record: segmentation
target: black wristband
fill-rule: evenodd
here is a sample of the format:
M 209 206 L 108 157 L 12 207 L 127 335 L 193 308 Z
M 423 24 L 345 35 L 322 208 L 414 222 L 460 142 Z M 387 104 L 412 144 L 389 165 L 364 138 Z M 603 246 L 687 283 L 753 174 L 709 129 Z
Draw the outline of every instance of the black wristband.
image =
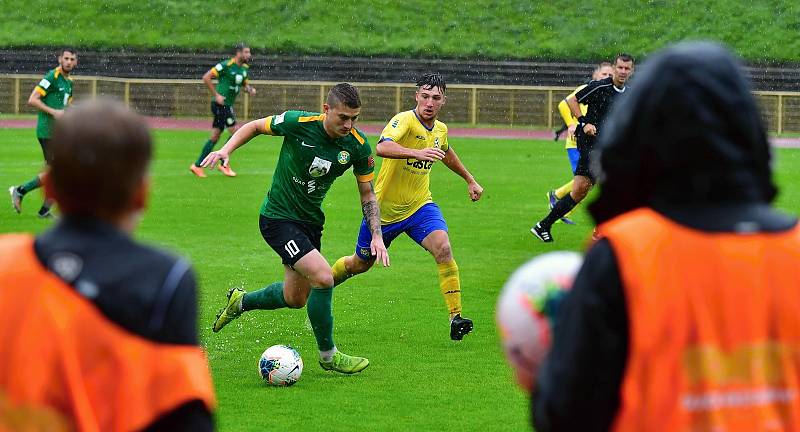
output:
M 585 116 L 581 116 L 577 118 L 578 123 L 584 125 L 588 123 Z

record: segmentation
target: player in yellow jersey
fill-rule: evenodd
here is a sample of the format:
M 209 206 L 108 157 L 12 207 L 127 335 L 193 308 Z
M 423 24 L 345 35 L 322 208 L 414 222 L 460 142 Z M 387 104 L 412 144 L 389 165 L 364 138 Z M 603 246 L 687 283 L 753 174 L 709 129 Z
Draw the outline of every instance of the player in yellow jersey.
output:
M 584 84 L 575 89 L 572 93 L 563 99 L 558 105 L 558 109 L 568 129 L 565 147 L 572 171 L 573 175 L 575 171 L 579 157 L 579 153 L 574 134 L 575 129 L 578 121 L 572 114 L 566 100 L 567 98 L 572 97 L 579 91 L 588 85 Z M 547 195 L 549 207 L 552 209 L 556 202 L 572 191 L 573 180 L 570 181 L 558 188 L 548 192 Z M 612 64 L 608 62 L 601 62 L 593 72 L 592 76 L 592 80 L 600 80 L 611 76 L 613 72 Z M 572 225 L 575 223 L 569 217 L 572 211 L 560 219 L 564 223 Z M 580 107 L 583 114 L 587 113 L 587 105 L 581 103 Z
M 417 80 L 416 103 L 415 109 L 396 114 L 384 129 L 376 148 L 376 153 L 384 159 L 376 183 L 376 195 L 380 210 L 383 239 L 387 248 L 396 237 L 405 233 L 424 248 L 431 253 L 438 267 L 440 286 L 450 316 L 450 337 L 454 340 L 460 340 L 473 329 L 472 320 L 461 316 L 461 294 L 459 270 L 453 257 L 446 224 L 439 208 L 432 200 L 429 184 L 429 173 L 438 160 L 466 181 L 468 194 L 472 201 L 480 200 L 483 190 L 460 160 L 453 148 L 449 146 L 447 126 L 436 118 L 445 101 L 446 82 L 439 73 L 425 74 Z M 338 285 L 354 275 L 365 272 L 371 268 L 375 260 L 370 251 L 371 232 L 363 220 L 354 255 L 340 258 L 333 266 L 334 283 Z

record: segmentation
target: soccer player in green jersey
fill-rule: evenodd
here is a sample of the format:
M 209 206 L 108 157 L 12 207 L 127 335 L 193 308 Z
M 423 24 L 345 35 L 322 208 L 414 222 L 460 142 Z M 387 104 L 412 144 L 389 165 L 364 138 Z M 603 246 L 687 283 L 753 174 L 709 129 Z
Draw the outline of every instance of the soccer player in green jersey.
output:
M 38 110 L 38 118 L 36 132 L 44 157 L 45 163 L 49 163 L 48 145 L 55 120 L 62 116 L 63 110 L 72 102 L 73 88 L 73 81 L 70 74 L 77 65 L 77 52 L 71 48 L 61 48 L 58 58 L 59 66 L 49 71 L 45 75 L 34 88 L 28 100 L 28 104 Z M 41 185 L 40 173 L 34 178 L 24 184 L 10 187 L 9 191 L 13 208 L 17 213 L 21 213 L 23 197 L 33 190 L 38 189 Z M 39 217 L 44 218 L 50 217 L 51 202 L 45 200 L 38 212 Z
M 190 167 L 190 171 L 203 179 L 206 175 L 201 165 L 202 161 L 213 149 L 225 128 L 233 135 L 238 129 L 233 106 L 237 96 L 243 87 L 252 97 L 256 94 L 255 88 L 249 85 L 248 78 L 249 62 L 251 58 L 251 50 L 245 43 L 235 45 L 233 58 L 221 61 L 203 75 L 202 80 L 212 94 L 211 111 L 213 116 L 211 137 L 205 143 L 197 160 Z M 219 169 L 227 176 L 235 178 L 236 174 L 229 165 L 219 164 Z M 213 77 L 217 79 L 216 87 L 212 82 Z
M 320 352 L 320 364 L 323 369 L 346 373 L 360 372 L 368 366 L 369 359 L 347 355 L 337 350 L 333 340 L 332 300 L 334 279 L 331 267 L 321 253 L 321 238 L 325 217 L 321 208 L 322 201 L 334 181 L 352 166 L 360 193 L 363 215 L 372 234 L 369 250 L 378 262 L 388 267 L 389 259 L 380 228 L 380 213 L 373 187 L 374 165 L 370 147 L 364 134 L 354 128 L 354 124 L 360 112 L 361 101 L 357 89 L 350 84 L 342 83 L 334 86 L 330 91 L 322 114 L 299 111 L 289 111 L 246 123 L 219 151 L 212 152 L 202 161 L 201 166 L 213 168 L 217 163 L 227 164 L 231 153 L 259 134 L 284 136 L 272 184 L 260 209 L 260 228 L 263 238 L 281 258 L 284 266 L 284 279 L 250 293 L 238 288 L 229 289 L 227 303 L 213 323 L 213 331 L 217 332 L 244 311 L 259 309 L 300 308 L 307 305 L 307 312 Z

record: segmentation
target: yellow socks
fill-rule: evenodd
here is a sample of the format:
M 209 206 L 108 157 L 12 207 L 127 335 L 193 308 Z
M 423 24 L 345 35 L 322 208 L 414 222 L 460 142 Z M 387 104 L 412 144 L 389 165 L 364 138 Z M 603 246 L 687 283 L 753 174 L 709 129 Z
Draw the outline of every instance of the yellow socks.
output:
M 575 180 L 572 180 L 555 190 L 555 194 L 558 199 L 561 199 L 569 193 L 571 192 L 574 181 Z
M 332 267 L 332 272 L 334 280 L 334 286 L 337 286 L 353 276 L 347 269 L 346 266 L 345 261 L 347 257 L 341 257 L 336 261 Z
M 455 261 L 451 260 L 450 262 L 437 264 L 439 275 L 440 288 L 451 318 L 456 315 L 461 313 L 461 294 L 459 270 Z

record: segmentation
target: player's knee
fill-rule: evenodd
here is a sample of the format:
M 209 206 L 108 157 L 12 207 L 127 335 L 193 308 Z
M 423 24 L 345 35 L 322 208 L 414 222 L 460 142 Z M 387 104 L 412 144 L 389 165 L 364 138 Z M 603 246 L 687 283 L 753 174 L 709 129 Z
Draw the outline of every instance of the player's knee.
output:
M 315 287 L 324 288 L 330 288 L 334 286 L 334 278 L 332 272 L 329 271 L 325 272 L 319 272 L 313 275 L 312 282 Z
M 450 261 L 453 259 L 451 246 L 449 241 L 445 241 L 445 242 L 438 246 L 434 253 L 434 256 L 437 263 L 445 263 Z

